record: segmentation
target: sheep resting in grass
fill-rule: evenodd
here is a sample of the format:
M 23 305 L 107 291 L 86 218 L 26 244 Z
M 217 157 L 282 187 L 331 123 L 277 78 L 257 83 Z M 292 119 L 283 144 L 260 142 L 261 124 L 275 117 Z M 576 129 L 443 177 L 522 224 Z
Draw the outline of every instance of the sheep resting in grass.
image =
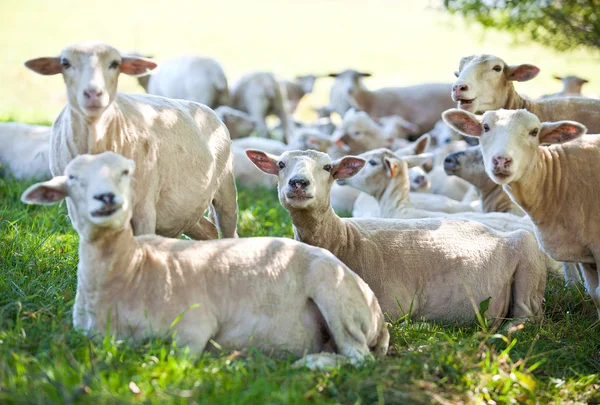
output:
M 49 162 L 50 137 L 52 132 L 51 127 L 12 122 L 8 123 L 0 123 L 0 164 L 8 176 L 12 177 L 19 180 L 27 180 L 32 179 L 45 180 L 51 178 Z
M 62 175 L 68 163 L 80 154 L 95 154 L 107 151 L 116 152 L 134 160 L 138 168 L 135 175 L 132 225 L 135 235 L 152 234 L 174 237 L 183 233 L 195 239 L 213 239 L 218 237 L 217 226 L 224 238 L 236 236 L 237 210 L 237 199 L 229 134 L 226 127 L 211 109 L 199 103 L 147 95 L 117 93 L 118 74 L 139 75 L 155 68 L 157 64 L 144 58 L 123 56 L 112 46 L 97 42 L 85 42 L 72 45 L 62 50 L 60 56 L 32 59 L 25 63 L 28 68 L 43 75 L 62 74 L 66 85 L 68 102 L 54 122 L 50 145 L 50 168 L 54 176 Z M 209 206 L 216 219 L 216 225 L 203 216 Z M 69 214 L 73 222 L 78 217 L 68 201 Z
M 97 155 L 81 155 L 68 164 L 64 176 L 58 176 L 47 182 L 34 185 L 24 192 L 22 201 L 34 204 L 52 204 L 67 198 L 75 206 L 76 229 L 80 237 L 77 291 L 73 311 L 74 327 L 100 336 L 108 331 L 119 339 L 132 337 L 135 342 L 150 337 L 175 336 L 179 344 L 200 352 L 210 347 L 210 340 L 227 349 L 239 349 L 252 345 L 267 353 L 287 352 L 297 357 L 326 350 L 330 340 L 340 355 L 314 354 L 302 360 L 300 365 L 323 366 L 332 360 L 359 363 L 374 354 L 385 355 L 390 337 L 379 305 L 368 285 L 329 252 L 285 238 L 248 238 L 195 242 L 150 235 L 135 237 L 130 224 L 133 203 L 131 182 L 135 166 L 134 162 L 112 152 Z
M 293 224 L 295 239 L 330 251 L 366 281 L 375 293 L 384 312 L 394 319 L 409 313 L 414 317 L 450 322 L 455 321 L 472 321 L 479 303 L 491 297 L 489 309 L 486 315 L 497 320 L 507 316 L 514 317 L 519 321 L 527 319 L 540 320 L 543 314 L 541 305 L 546 282 L 546 271 L 543 257 L 538 248 L 534 237 L 525 231 L 501 233 L 475 222 L 439 219 L 413 220 L 339 218 L 332 209 L 328 198 L 334 180 L 351 178 L 364 166 L 365 160 L 351 156 L 347 156 L 332 162 L 328 155 L 314 151 L 288 151 L 277 157 L 254 149 L 246 153 L 259 169 L 277 177 L 280 203 L 290 212 Z

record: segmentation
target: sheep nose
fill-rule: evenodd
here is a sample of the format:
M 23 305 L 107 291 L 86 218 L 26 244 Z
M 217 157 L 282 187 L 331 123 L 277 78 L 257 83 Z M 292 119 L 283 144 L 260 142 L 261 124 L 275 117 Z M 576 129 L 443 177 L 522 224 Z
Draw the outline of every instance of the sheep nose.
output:
M 289 185 L 293 188 L 299 189 L 301 188 L 305 188 L 311 183 L 307 180 L 299 177 L 295 177 L 289 180 Z
M 456 161 L 454 157 L 452 156 L 446 156 L 446 158 L 444 160 L 444 165 L 447 166 L 454 166 L 456 163 Z
M 452 90 L 454 92 L 464 92 L 469 90 L 469 86 L 465 83 L 458 83 L 453 85 Z
M 506 169 L 510 168 L 511 165 L 513 160 L 509 157 L 500 156 L 496 156 L 492 158 L 492 162 L 494 166 L 494 168 Z
M 115 198 L 115 194 L 110 192 L 108 193 L 98 194 L 93 196 L 93 198 L 106 204 L 107 205 L 113 205 L 114 203 Z
M 96 89 L 98 88 L 94 89 L 88 89 L 83 91 L 84 96 L 88 99 L 92 99 L 91 100 L 99 98 L 101 95 L 102 97 L 103 91 L 100 89 Z
M 424 183 L 425 181 L 425 177 L 423 175 L 419 175 L 415 180 L 418 185 L 419 183 L 419 185 Z

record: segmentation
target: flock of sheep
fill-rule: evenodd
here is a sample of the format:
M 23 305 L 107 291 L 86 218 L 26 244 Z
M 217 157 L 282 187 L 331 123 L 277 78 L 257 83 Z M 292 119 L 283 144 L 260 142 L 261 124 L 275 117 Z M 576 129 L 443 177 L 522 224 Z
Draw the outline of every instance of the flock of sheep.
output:
M 0 127 L 1 164 L 17 178 L 48 177 L 23 192 L 22 201 L 32 204 L 53 204 L 66 199 L 70 218 L 80 237 L 77 293 L 73 310 L 74 326 L 95 335 L 109 332 L 136 340 L 176 331 L 177 341 L 198 351 L 213 349 L 212 341 L 225 348 L 240 348 L 250 344 L 266 352 L 288 352 L 299 358 L 298 365 L 316 368 L 347 362 L 354 364 L 387 352 L 389 337 L 383 313 L 394 319 L 404 315 L 445 322 L 472 321 L 479 303 L 491 297 L 486 315 L 497 324 L 509 318 L 508 327 L 526 321 L 540 322 L 547 274 L 563 268 L 567 284 L 583 279 L 600 317 L 600 220 L 595 198 L 600 172 L 600 135 L 585 135 L 600 132 L 600 100 L 581 97 L 582 79 L 564 78 L 566 91 L 536 100 L 519 96 L 512 82 L 532 80 L 540 70 L 531 64 L 509 65 L 491 54 L 462 57 L 454 84 L 427 84 L 370 91 L 361 80 L 370 74 L 349 70 L 336 74 L 329 105 L 318 109 L 320 120 L 311 124 L 295 122 L 292 115 L 302 97 L 312 91 L 316 75 L 280 82 L 269 72 L 248 73 L 230 91 L 223 69 L 213 59 L 190 56 L 158 64 L 140 55 L 124 55 L 106 43 L 88 42 L 67 46 L 59 56 L 27 60 L 26 67 L 43 75 L 63 74 L 69 100 L 51 128 L 12 123 Z M 280 202 L 291 216 L 295 239 L 262 237 L 237 239 L 237 183 L 246 186 L 278 187 Z M 117 93 L 119 74 L 136 75 L 149 95 Z M 281 125 L 270 131 L 265 120 L 270 113 L 279 116 Z M 335 211 L 352 212 L 353 218 L 340 218 Z M 332 112 L 342 116 L 338 126 L 332 118 Z M 174 239 L 183 234 L 200 241 Z

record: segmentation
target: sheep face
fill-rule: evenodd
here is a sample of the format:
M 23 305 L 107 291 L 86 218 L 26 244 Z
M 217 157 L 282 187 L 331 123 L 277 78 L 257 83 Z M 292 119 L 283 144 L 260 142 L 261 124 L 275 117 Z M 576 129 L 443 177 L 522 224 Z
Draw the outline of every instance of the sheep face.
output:
M 458 71 L 454 74 L 458 77 L 452 88 L 452 99 L 458 103 L 458 108 L 471 112 L 482 112 L 504 108 L 513 87 L 512 81 L 527 81 L 536 77 L 540 69 L 533 65 L 526 64 L 509 66 L 501 59 L 492 55 L 472 55 L 461 59 Z
M 364 112 L 351 109 L 344 115 L 343 120 L 339 128 L 333 135 L 336 143 L 341 146 L 347 145 L 347 153 L 354 154 L 358 154 L 370 150 L 383 147 L 391 147 L 393 142 L 393 138 L 387 138 L 381 134 L 382 130 L 377 123 Z
M 332 162 L 327 154 L 315 151 L 288 151 L 279 156 L 271 155 L 261 151 L 253 150 L 246 150 L 247 155 L 261 171 L 278 176 L 278 187 L 280 203 L 287 209 L 322 209 L 330 207 L 330 192 L 333 181 L 337 179 L 345 179 L 353 176 L 361 170 L 365 163 L 363 159 L 351 156 L 347 156 Z
M 431 185 L 430 180 L 428 175 L 422 167 L 418 166 L 409 169 L 408 173 L 409 175 L 410 187 L 410 191 L 417 192 L 427 192 L 431 189 Z
M 366 161 L 365 167 L 354 177 L 346 179 L 338 180 L 338 184 L 350 186 L 375 197 L 378 198 L 383 194 L 389 182 L 390 176 L 389 168 L 385 165 L 392 159 L 395 158 L 394 153 L 387 149 L 378 149 L 357 155 Z M 397 171 L 399 175 L 401 170 Z
M 482 151 L 480 146 L 476 146 L 465 149 L 465 150 L 452 153 L 446 156 L 443 164 L 446 174 L 460 177 L 480 189 L 484 188 L 490 179 L 485 170 Z
M 582 136 L 588 130 L 581 124 L 570 121 L 563 121 L 552 123 L 541 123 L 535 115 L 525 110 L 507 110 L 489 111 L 480 117 L 464 111 L 453 109 L 443 113 L 444 121 L 456 130 L 468 136 L 475 136 L 480 138 L 480 144 L 486 173 L 497 184 L 508 184 L 515 181 L 519 181 L 530 169 L 535 160 L 538 149 L 542 144 L 555 144 L 567 142 Z
M 88 234 L 91 229 L 96 227 L 117 229 L 121 229 L 130 221 L 132 210 L 131 176 L 135 167 L 134 162 L 112 152 L 105 152 L 98 155 L 80 155 L 68 164 L 64 176 L 58 176 L 47 182 L 35 184 L 23 193 L 22 200 L 27 203 L 34 204 L 53 204 L 67 197 L 72 201 L 74 210 L 70 213 L 76 217 L 74 223 L 79 234 Z
M 95 42 L 82 42 L 63 49 L 59 57 L 33 59 L 26 62 L 26 66 L 32 70 L 44 75 L 62 74 L 67 88 L 67 94 L 69 105 L 77 111 L 87 117 L 96 118 L 100 116 L 115 99 L 117 92 L 118 77 L 120 73 L 135 75 L 143 74 L 156 67 L 155 63 L 144 58 L 121 56 L 118 50 L 106 44 Z

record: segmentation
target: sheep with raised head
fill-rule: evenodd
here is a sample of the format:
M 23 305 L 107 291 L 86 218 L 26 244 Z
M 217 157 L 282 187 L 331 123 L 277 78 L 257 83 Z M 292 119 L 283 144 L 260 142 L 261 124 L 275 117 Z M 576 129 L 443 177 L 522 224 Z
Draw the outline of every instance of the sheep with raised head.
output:
M 364 72 L 360 72 L 352 69 L 348 69 L 338 73 L 330 73 L 328 76 L 335 79 L 330 91 L 330 97 L 329 106 L 333 111 L 338 113 L 342 118 L 348 110 L 352 107 L 349 97 L 349 93 L 355 82 L 360 83 L 363 78 L 370 77 L 372 73 Z
M 330 251 L 366 281 L 374 292 L 384 312 L 394 319 L 410 312 L 413 317 L 450 322 L 457 321 L 472 321 L 478 304 L 491 297 L 487 315 L 498 320 L 508 315 L 520 319 L 540 320 L 543 314 L 541 305 L 546 282 L 546 268 L 534 237 L 524 231 L 500 233 L 476 222 L 439 219 L 413 220 L 339 218 L 332 209 L 329 201 L 331 185 L 335 180 L 351 178 L 367 163 L 361 158 L 347 156 L 332 162 L 326 154 L 314 151 L 289 151 L 277 156 L 250 149 L 247 156 L 263 171 L 277 177 L 280 203 L 289 211 L 293 224 L 295 239 Z
M 50 137 L 52 132 L 51 127 L 38 125 L 11 122 L 9 123 L 0 123 L 0 164 L 10 177 L 20 180 L 26 180 L 33 179 L 44 180 L 52 177 L 49 164 Z
M 549 256 L 558 261 L 580 263 L 587 289 L 600 315 L 600 275 L 598 265 L 600 261 L 600 212 L 596 200 L 600 169 L 600 135 L 586 135 L 586 126 L 573 121 L 543 122 L 535 115 L 525 109 L 489 111 L 480 117 L 466 111 L 452 109 L 443 114 L 444 120 L 463 135 L 479 137 L 486 172 L 495 183 L 500 184 L 514 202 L 529 215 L 536 228 L 536 235 L 541 246 Z
M 112 46 L 98 42 L 84 42 L 65 47 L 59 56 L 33 59 L 25 63 L 27 67 L 43 75 L 62 74 L 66 85 L 68 101 L 53 125 L 50 147 L 50 168 L 53 175 L 62 175 L 68 163 L 80 154 L 95 154 L 107 151 L 116 152 L 134 160 L 138 168 L 135 178 L 132 224 L 135 235 L 156 233 L 160 235 L 173 237 L 183 233 L 196 239 L 217 238 L 217 226 L 225 238 L 236 236 L 237 212 L 237 199 L 229 134 L 227 129 L 215 113 L 205 105 L 189 101 L 169 99 L 150 95 L 125 94 L 116 92 L 119 74 L 138 75 L 155 68 L 157 64 L 147 59 L 122 55 Z M 203 216 L 209 205 L 216 220 L 216 225 Z M 67 202 L 72 222 L 77 220 L 72 204 Z
M 24 202 L 35 204 L 52 204 L 67 198 L 75 208 L 75 227 L 80 237 L 76 295 L 73 311 L 74 327 L 93 334 L 114 333 L 119 339 L 130 338 L 137 341 L 152 337 L 176 336 L 178 344 L 199 352 L 210 349 L 210 339 L 225 349 L 239 349 L 252 345 L 265 352 L 290 353 L 297 357 L 326 350 L 330 339 L 340 356 L 314 354 L 300 361 L 300 365 L 319 366 L 331 359 L 359 363 L 375 354 L 386 355 L 389 336 L 377 299 L 365 282 L 327 251 L 284 238 L 256 238 L 203 241 L 189 241 L 150 235 L 135 237 L 131 225 L 133 202 L 131 183 L 136 163 L 115 153 L 106 152 L 98 155 L 80 155 L 68 164 L 64 175 L 31 187 L 21 196 Z
M 214 110 L 215 112 L 223 122 L 228 129 L 231 139 L 235 139 L 247 137 L 253 133 L 257 126 L 255 120 L 248 114 L 242 111 L 234 109 L 228 106 L 219 106 Z

